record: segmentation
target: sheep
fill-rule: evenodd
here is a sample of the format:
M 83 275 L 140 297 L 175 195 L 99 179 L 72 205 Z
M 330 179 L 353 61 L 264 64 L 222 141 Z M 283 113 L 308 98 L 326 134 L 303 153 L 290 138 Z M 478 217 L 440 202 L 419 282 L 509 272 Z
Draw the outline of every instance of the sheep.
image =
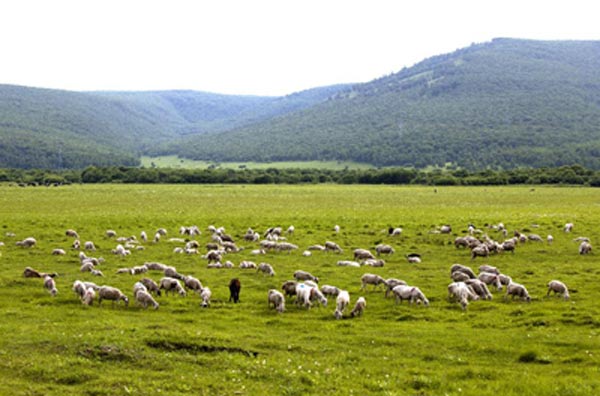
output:
M 148 269 L 149 270 L 164 271 L 167 267 L 167 265 L 157 262 L 145 262 L 144 264 Z
M 448 294 L 450 301 L 457 300 L 460 304 L 464 311 L 468 305 L 468 299 L 475 300 L 479 299 L 478 295 L 474 293 L 474 292 L 466 283 L 462 282 L 455 282 L 448 285 Z
M 167 234 L 167 230 L 164 228 L 160 228 L 156 230 L 156 234 L 160 235 L 161 236 L 166 236 Z
M 103 271 L 98 270 L 94 268 L 93 268 L 89 270 L 90 274 L 95 276 L 99 276 L 103 277 L 104 276 L 102 272 Z
M 512 282 L 512 278 L 510 276 L 503 274 L 498 274 L 498 278 L 500 282 L 501 285 L 506 286 L 511 282 Z
M 502 290 L 502 284 L 499 277 L 499 274 L 497 274 L 486 272 L 481 272 L 478 277 L 478 279 L 485 283 L 487 285 L 495 285 L 498 291 Z
M 378 244 L 375 248 L 376 253 L 378 256 L 382 254 L 391 254 L 395 253 L 395 249 L 391 246 L 386 244 Z
M 396 303 L 401 302 L 406 299 L 409 300 L 409 304 L 416 302 L 418 305 L 421 301 L 424 306 L 429 306 L 429 301 L 418 287 L 414 287 L 405 285 L 397 285 L 392 290 L 396 297 Z
M 439 232 L 443 234 L 450 234 L 452 230 L 452 227 L 449 225 L 444 225 L 440 227 Z
M 421 258 L 420 254 L 415 253 L 411 253 L 404 256 L 406 257 L 408 263 L 417 264 L 417 263 L 421 263 Z
M 263 249 L 253 249 L 255 250 L 251 250 L 250 254 L 253 255 L 265 255 L 266 253 L 267 252 Z
M 182 278 L 185 288 L 186 288 L 194 291 L 200 293 L 203 288 L 201 282 L 196 278 L 192 276 L 184 276 L 183 279 Z
M 312 245 L 307 248 L 307 250 L 312 251 L 325 251 L 326 249 L 326 247 L 322 245 L 316 244 L 317 245 Z
M 148 306 L 148 305 L 152 305 L 155 310 L 159 309 L 159 304 L 152 296 L 147 290 L 142 289 L 138 289 L 134 294 L 136 302 L 136 303 L 140 304 L 145 310 Z
M 340 231 L 340 227 L 339 225 L 335 225 L 333 228 L 333 230 L 335 233 L 339 233 Z
M 538 242 L 543 242 L 543 240 L 540 235 L 535 234 L 531 234 L 527 236 L 528 240 Z
M 549 234 L 550 235 L 547 235 L 546 239 L 548 244 L 552 244 L 554 240 L 554 237 L 553 236 Z
M 78 296 L 81 300 L 82 299 L 87 289 L 82 281 L 78 280 L 75 280 L 73 284 L 72 289 Z
M 514 297 L 518 297 L 525 301 L 530 302 L 531 298 L 526 288 L 522 285 L 517 283 L 512 282 L 507 285 L 506 296 L 505 294 L 504 299 L 507 299 L 510 294 L 514 300 Z
M 290 235 L 294 234 L 295 230 L 295 229 L 294 225 L 290 225 L 287 230 L 286 232 L 289 236 Z
M 148 291 L 144 284 L 138 281 L 138 282 L 135 283 L 133 287 L 133 295 L 135 296 L 138 291 L 142 290 L 147 292 Z
M 83 272 L 90 272 L 93 268 L 94 270 L 94 265 L 92 261 L 85 261 L 80 267 L 80 271 Z
M 572 223 L 566 223 L 564 227 L 564 232 L 571 232 L 574 226 L 574 224 Z
M 254 262 L 250 261 L 241 261 L 239 265 L 239 268 L 242 269 L 257 269 L 257 265 Z
M 98 291 L 98 303 L 100 306 L 103 299 L 112 300 L 114 305 L 115 301 L 118 303 L 121 299 L 124 303 L 125 307 L 127 307 L 129 303 L 128 297 L 123 294 L 119 289 L 113 287 L 107 286 L 101 286 Z
M 592 249 L 592 245 L 588 242 L 584 241 L 580 243 L 579 250 L 579 254 L 582 255 L 591 253 Z
M 328 285 L 322 285 L 320 289 L 323 295 L 328 296 L 336 296 L 339 294 L 340 290 L 340 289 L 334 286 Z
M 44 288 L 48 290 L 52 297 L 55 297 L 58 292 L 57 287 L 56 289 L 56 284 L 53 277 L 49 275 L 46 274 L 43 279 L 44 279 L 43 286 L 44 284 Z
M 293 275 L 296 280 L 298 281 L 311 280 L 317 283 L 319 282 L 319 281 L 318 277 L 314 276 L 308 272 L 300 270 L 296 270 Z
M 202 258 L 207 259 L 208 263 L 215 262 L 221 262 L 222 258 L 222 252 L 219 250 L 212 250 L 208 252 L 207 251 L 206 255 L 202 256 Z
M 273 289 L 268 290 L 268 307 L 270 307 L 272 303 L 275 310 L 280 313 L 284 312 L 285 308 L 285 299 L 282 293 L 277 290 Z
M 391 236 L 400 236 L 402 233 L 403 229 L 399 227 L 393 228 L 391 226 L 388 230 L 388 234 Z
M 156 232 L 153 239 L 153 243 L 157 243 L 159 242 L 161 238 L 161 234 L 157 232 L 157 234 Z
M 312 252 L 308 250 L 305 250 L 302 254 L 303 257 L 308 257 L 312 256 Z
M 489 249 L 485 244 L 481 244 L 481 245 L 474 247 L 471 251 L 471 259 L 473 260 L 477 257 L 486 257 L 486 259 L 489 255 Z
M 482 299 L 489 300 L 493 299 L 493 297 L 488 288 L 486 284 L 482 281 L 478 279 L 469 279 L 465 281 L 465 283 L 470 286 L 477 295 Z
M 336 299 L 336 308 L 334 312 L 334 317 L 335 315 L 336 319 L 341 319 L 345 310 L 350 303 L 350 297 L 348 291 L 344 290 L 340 290 L 338 295 Z
M 207 287 L 204 287 L 201 292 L 200 295 L 200 296 L 202 300 L 201 305 L 204 309 L 205 308 L 209 307 L 210 303 L 210 299 L 212 295 L 212 294 L 211 290 Z
M 298 246 L 290 243 L 288 242 L 283 242 L 276 244 L 275 250 L 276 249 L 278 251 L 287 251 L 288 253 L 294 250 L 298 249 Z
M 229 302 L 234 301 L 232 302 L 237 303 L 240 301 L 239 299 L 241 288 L 241 283 L 239 279 L 238 278 L 234 278 L 230 280 L 228 287 L 229 287 L 230 295 Z
M 357 300 L 353 309 L 350 314 L 352 316 L 350 317 L 361 316 L 366 306 L 366 299 L 362 296 L 357 299 Z
M 499 270 L 495 267 L 488 265 L 481 265 L 479 268 L 479 273 L 486 272 L 494 274 L 500 274 Z
M 368 259 L 363 262 L 364 265 L 374 267 L 382 267 L 385 265 L 385 261 L 382 259 Z
M 93 304 L 93 301 L 96 297 L 96 292 L 94 288 L 90 287 L 85 289 L 83 296 L 81 298 L 82 304 L 90 306 Z
M 131 275 L 136 275 L 140 274 L 145 273 L 148 271 L 148 267 L 144 265 L 140 265 L 142 266 L 136 266 L 132 267 L 130 271 Z
M 226 268 L 233 268 L 234 266 L 234 265 L 231 261 L 227 261 L 221 265 L 223 266 L 221 267 Z
M 142 278 L 140 281 L 146 288 L 149 292 L 154 293 L 158 296 L 161 296 L 161 292 L 159 286 L 156 282 L 149 278 Z
M 79 237 L 78 233 L 74 230 L 72 229 L 68 229 L 65 231 L 65 235 L 69 237 L 72 237 L 78 239 Z
M 451 279 L 455 282 L 464 282 L 469 279 L 471 279 L 466 273 L 459 271 L 455 271 L 451 273 Z
M 79 250 L 81 247 L 81 243 L 79 239 L 75 239 L 72 244 L 72 249 Z
M 463 273 L 468 276 L 466 277 L 472 279 L 476 278 L 476 276 L 472 269 L 470 267 L 459 264 L 453 264 L 450 269 L 451 274 L 455 272 L 459 272 Z
M 259 271 L 266 275 L 273 276 L 275 275 L 275 272 L 273 268 L 270 264 L 266 263 L 260 263 L 257 268 L 257 272 Z
M 398 279 L 394 278 L 390 278 L 385 281 L 386 288 L 385 297 L 387 298 L 390 292 L 392 292 L 394 287 L 400 285 L 407 285 L 407 283 L 403 280 Z
M 177 291 L 181 296 L 185 297 L 187 294 L 185 290 L 181 285 L 178 279 L 166 276 L 161 279 L 159 285 L 159 290 L 165 290 L 165 295 L 168 295 L 169 290 L 173 294 Z
M 297 298 L 296 303 L 305 307 L 309 309 L 312 305 L 311 300 L 312 295 L 316 289 L 303 283 L 298 283 L 296 286 L 296 292 Z
M 111 238 L 116 237 L 117 234 L 116 231 L 109 229 L 110 230 L 106 230 L 105 235 L 107 238 Z
M 174 266 L 166 266 L 163 272 L 166 278 L 167 277 L 181 280 L 182 278 L 183 280 L 183 275 L 179 274 Z
M 51 273 L 51 274 L 40 272 L 28 266 L 24 269 L 23 276 L 26 278 L 43 278 L 47 276 L 54 277 L 58 276 L 57 275 L 56 273 Z
M 344 260 L 341 260 L 337 261 L 337 266 L 355 267 L 359 267 L 361 266 L 360 263 L 359 263 L 355 261 Z
M 331 241 L 326 241 L 325 244 L 325 251 L 330 252 L 328 251 L 332 251 L 338 253 L 342 253 L 343 251 L 340 246 L 336 243 Z
M 565 300 L 569 300 L 570 296 L 567 286 L 562 282 L 557 280 L 553 280 L 548 283 L 548 289 L 547 296 L 549 296 L 551 292 L 554 292 L 554 294 L 561 294 Z
M 298 283 L 295 281 L 287 281 L 282 284 L 281 290 L 285 293 L 286 297 L 296 296 L 296 288 Z
M 140 236 L 140 238 L 145 244 L 148 240 L 147 233 L 145 231 L 141 231 Z
M 84 249 L 87 250 L 94 251 L 97 249 L 92 241 L 86 241 L 84 244 Z
M 64 249 L 56 248 L 58 249 L 53 249 L 52 254 L 53 255 L 66 255 L 66 251 Z
M 375 256 L 368 250 L 359 248 L 354 250 L 354 259 L 356 260 L 375 259 Z
M 99 291 L 100 288 L 101 287 L 96 284 L 92 282 L 87 281 L 83 282 L 83 283 L 86 289 L 90 289 L 90 288 L 94 290 L 95 291 Z
M 32 237 L 28 237 L 21 241 L 17 241 L 16 244 L 18 246 L 26 247 L 27 248 L 31 248 L 36 245 L 37 242 L 36 239 Z
M 367 285 L 370 284 L 374 286 L 373 289 L 374 290 L 380 285 L 386 283 L 385 279 L 380 276 L 375 274 L 365 273 L 361 278 L 361 290 L 366 290 Z

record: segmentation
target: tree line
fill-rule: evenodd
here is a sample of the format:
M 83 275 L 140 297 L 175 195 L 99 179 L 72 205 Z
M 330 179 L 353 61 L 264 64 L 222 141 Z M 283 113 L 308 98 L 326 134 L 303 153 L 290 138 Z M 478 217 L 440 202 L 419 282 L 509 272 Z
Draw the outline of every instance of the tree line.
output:
M 0 182 L 13 183 L 22 186 L 57 186 L 76 183 L 90 184 L 97 183 L 175 184 L 318 184 L 322 183 L 341 184 L 368 184 L 454 186 L 509 185 L 532 184 L 558 184 L 600 187 L 600 171 L 594 171 L 579 165 L 571 165 L 552 168 L 522 168 L 507 170 L 491 170 L 471 171 L 464 169 L 446 169 L 420 170 L 412 168 L 390 168 L 351 170 L 305 169 L 225 169 L 221 168 L 201 169 L 184 169 L 129 167 L 120 166 L 102 167 L 91 166 L 81 170 L 6 169 L 0 169 Z

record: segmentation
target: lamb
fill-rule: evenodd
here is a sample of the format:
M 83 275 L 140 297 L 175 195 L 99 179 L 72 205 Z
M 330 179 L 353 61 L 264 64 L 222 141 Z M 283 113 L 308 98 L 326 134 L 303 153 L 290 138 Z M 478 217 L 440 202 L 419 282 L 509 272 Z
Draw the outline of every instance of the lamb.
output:
M 398 286 L 399 285 L 407 285 L 407 283 L 403 280 L 398 279 L 394 278 L 390 278 L 385 281 L 386 288 L 385 297 L 387 298 L 390 292 L 392 292 L 394 287 Z
M 72 237 L 78 239 L 79 237 L 78 233 L 74 230 L 72 229 L 68 229 L 65 231 L 65 235 L 69 237 Z
M 281 288 L 287 297 L 295 296 L 296 294 L 296 288 L 298 283 L 295 281 L 287 281 L 283 283 Z
M 275 272 L 273 268 L 270 264 L 266 263 L 260 263 L 257 268 L 257 272 L 259 271 L 266 275 L 273 276 L 275 275 Z
M 448 285 L 448 293 L 450 301 L 457 300 L 460 304 L 464 311 L 468 305 L 468 300 L 477 300 L 479 297 L 474 292 L 466 283 L 462 282 L 455 282 Z
M 55 297 L 58 292 L 57 287 L 56 289 L 56 284 L 53 277 L 49 275 L 45 275 L 43 279 L 44 279 L 44 283 L 43 284 L 45 289 L 47 289 L 49 293 L 50 293 L 52 297 Z
M 554 292 L 554 294 L 561 294 L 566 301 L 570 298 L 569 292 L 567 286 L 562 282 L 557 280 L 553 280 L 548 283 L 548 289 L 547 296 L 549 296 L 551 292 Z
M 86 241 L 84 244 L 84 249 L 87 250 L 94 251 L 97 249 L 92 241 Z
M 354 259 L 356 260 L 375 259 L 375 256 L 369 251 L 365 249 L 355 249 L 354 252 Z
M 30 248 L 36 245 L 37 242 L 35 238 L 31 237 L 28 237 L 21 241 L 16 242 L 16 245 L 28 248 Z
M 579 254 L 582 255 L 588 254 L 591 253 L 592 249 L 592 245 L 588 242 L 584 241 L 580 244 L 579 249 Z
M 230 291 L 230 296 L 229 300 L 231 303 L 232 299 L 234 303 L 239 303 L 239 297 L 241 289 L 241 283 L 239 279 L 235 278 L 234 278 L 232 279 L 231 279 L 228 286 Z
M 498 291 L 502 290 L 502 284 L 501 282 L 498 274 L 491 273 L 485 272 L 483 272 L 479 274 L 478 279 L 485 283 L 487 285 L 495 285 Z
M 514 297 L 518 297 L 525 301 L 530 302 L 531 298 L 526 288 L 522 285 L 517 283 L 512 282 L 508 284 L 506 294 L 504 297 L 506 300 L 510 294 L 514 300 Z
M 361 266 L 360 263 L 356 262 L 357 261 L 344 260 L 341 260 L 337 261 L 337 266 L 355 267 L 359 267 Z
M 361 290 L 366 290 L 367 285 L 369 284 L 374 285 L 373 291 L 374 290 L 380 285 L 386 283 L 385 279 L 380 276 L 375 274 L 365 273 L 361 278 L 362 285 L 361 286 Z
M 114 306 L 115 300 L 117 303 L 122 300 L 124 303 L 125 307 L 127 307 L 129 303 L 128 297 L 123 294 L 119 289 L 113 287 L 107 286 L 101 286 L 98 292 L 98 303 L 100 306 L 103 299 L 112 300 Z
M 466 274 L 468 278 L 472 279 L 476 278 L 476 276 L 472 269 L 470 267 L 459 264 L 453 264 L 450 269 L 451 274 L 455 272 L 460 272 Z
M 375 248 L 376 253 L 378 256 L 382 254 L 391 254 L 395 253 L 395 249 L 391 246 L 386 244 L 378 244 Z
M 280 313 L 284 312 L 285 308 L 285 299 L 282 293 L 277 290 L 271 288 L 268 292 L 268 306 L 270 307 L 272 303 L 275 310 Z
M 82 297 L 81 298 L 82 304 L 90 306 L 93 304 L 93 301 L 96 297 L 96 292 L 94 288 L 90 287 L 86 288 L 84 293 Z
M 475 293 L 482 299 L 489 300 L 493 299 L 493 297 L 486 285 L 485 283 L 478 279 L 469 279 L 465 281 L 465 283 L 472 288 Z
M 336 319 L 340 319 L 343 317 L 343 313 L 347 307 L 350 303 L 350 297 L 348 291 L 344 290 L 340 290 L 340 291 L 336 299 L 336 308 L 334 312 L 334 317 L 335 315 Z
M 168 295 L 169 290 L 173 294 L 177 291 L 181 296 L 185 297 L 187 294 L 185 290 L 181 285 L 178 279 L 166 276 L 161 279 L 159 285 L 159 290 L 165 290 L 165 295 Z
M 63 249 L 57 248 L 52 251 L 52 255 L 66 255 L 66 251 Z
M 156 282 L 149 278 L 142 278 L 139 282 L 143 284 L 146 288 L 148 292 L 156 294 L 157 296 L 161 296 L 161 292 L 159 286 Z
M 405 300 L 409 300 L 409 304 L 416 302 L 418 305 L 421 301 L 425 306 L 429 306 L 429 301 L 418 287 L 415 287 L 403 285 L 398 285 L 392 290 L 396 297 L 396 302 Z
M 364 311 L 366 307 L 366 299 L 362 296 L 357 299 L 357 300 L 353 309 L 350 314 L 351 314 L 351 317 L 360 316 L 361 316 Z
M 325 244 L 325 249 L 327 252 L 332 251 L 338 253 L 342 253 L 343 251 L 340 246 L 336 243 L 331 241 L 326 241 Z
M 323 295 L 328 296 L 336 296 L 339 294 L 340 290 L 340 289 L 334 286 L 328 285 L 322 285 L 320 289 Z
M 317 283 L 319 282 L 319 281 L 318 277 L 314 276 L 308 272 L 300 270 L 298 270 L 294 272 L 294 278 L 298 281 L 311 280 Z
M 210 299 L 212 295 L 212 294 L 211 290 L 207 287 L 204 287 L 201 292 L 200 294 L 201 300 L 202 298 L 201 306 L 205 308 L 209 307 L 210 303 Z
M 134 294 L 136 302 L 142 306 L 145 310 L 148 306 L 148 305 L 152 305 L 155 310 L 159 308 L 159 304 L 146 289 L 138 289 Z
M 184 276 L 182 280 L 183 280 L 185 288 L 192 290 L 200 294 L 203 288 L 203 287 L 200 281 L 196 278 L 192 276 Z

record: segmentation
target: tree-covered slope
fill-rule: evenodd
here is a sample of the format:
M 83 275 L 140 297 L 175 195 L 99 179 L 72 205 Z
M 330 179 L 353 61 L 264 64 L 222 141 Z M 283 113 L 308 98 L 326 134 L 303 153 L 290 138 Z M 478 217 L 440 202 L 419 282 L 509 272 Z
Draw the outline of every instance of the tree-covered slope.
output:
M 577 163 L 600 170 L 600 42 L 584 41 L 541 41 L 506 39 L 496 39 L 488 43 L 474 45 L 451 53 L 430 58 L 412 67 L 340 93 L 333 99 L 307 109 L 218 135 L 195 136 L 185 140 L 184 144 L 170 147 L 170 151 L 189 158 L 220 161 L 328 160 L 349 160 L 384 165 L 424 166 L 451 163 L 470 168 L 530 166 L 556 166 Z

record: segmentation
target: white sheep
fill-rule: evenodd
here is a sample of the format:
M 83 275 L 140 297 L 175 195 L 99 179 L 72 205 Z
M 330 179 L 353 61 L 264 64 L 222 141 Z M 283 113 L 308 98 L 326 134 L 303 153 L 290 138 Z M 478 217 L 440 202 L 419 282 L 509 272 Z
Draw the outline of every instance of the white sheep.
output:
M 374 285 L 373 290 L 375 290 L 378 286 L 383 284 L 384 285 L 386 284 L 386 280 L 380 276 L 375 274 L 365 273 L 361 278 L 361 290 L 366 290 L 367 285 Z
M 72 248 L 76 250 L 79 250 L 81 246 L 81 243 L 79 239 L 75 239 L 72 244 Z
M 259 271 L 266 275 L 273 276 L 275 275 L 275 272 L 273 268 L 270 264 L 266 263 L 260 263 L 257 268 L 257 272 Z
M 391 226 L 388 230 L 388 234 L 391 236 L 400 236 L 402 233 L 403 229 L 399 227 L 393 228 Z
M 287 234 L 291 235 L 295 232 L 295 228 L 294 225 L 290 225 L 287 230 Z
M 298 283 L 296 286 L 296 294 L 297 298 L 296 302 L 298 305 L 302 305 L 307 308 L 309 308 L 312 306 L 311 299 L 311 293 L 313 292 L 314 288 L 303 283 Z
M 488 265 L 481 265 L 479 268 L 479 273 L 486 272 L 494 274 L 500 274 L 499 270 L 495 267 Z
M 144 264 L 148 269 L 149 270 L 164 271 L 167 267 L 167 265 L 157 262 L 145 262 Z
M 386 288 L 385 297 L 387 298 L 390 292 L 392 292 L 394 287 L 398 286 L 399 285 L 408 285 L 406 284 L 408 283 L 403 280 L 398 279 L 394 278 L 390 278 L 385 281 Z
M 183 275 L 182 275 L 178 273 L 176 268 L 172 266 L 166 266 L 163 272 L 166 278 L 167 277 L 181 280 L 182 278 L 183 280 Z
M 366 299 L 362 296 L 357 299 L 357 300 L 353 309 L 351 312 L 351 316 L 353 317 L 357 316 L 361 316 L 364 311 L 366 307 Z
M 546 239 L 548 244 L 552 244 L 554 240 L 554 237 L 553 236 L 549 234 Z
M 96 297 L 96 292 L 94 288 L 90 287 L 85 289 L 83 296 L 81 298 L 82 304 L 90 306 L 93 304 L 93 301 Z
M 245 261 L 245 260 L 240 262 L 239 267 L 241 269 L 257 269 L 257 265 L 254 262 L 250 261 Z
M 298 270 L 294 272 L 294 278 L 298 281 L 312 280 L 313 281 L 317 283 L 319 282 L 319 278 L 313 275 L 308 272 L 300 270 Z
M 43 279 L 44 279 L 43 283 L 45 290 L 46 288 L 51 295 L 53 298 L 58 292 L 55 281 L 53 277 L 47 274 L 46 274 Z
M 411 253 L 406 255 L 405 256 L 409 264 L 410 263 L 416 264 L 421 263 L 421 257 L 420 255 L 415 253 Z
M 84 244 L 84 249 L 87 250 L 94 251 L 97 249 L 92 241 L 86 241 Z
M 553 280 L 548 283 L 548 289 L 547 296 L 549 296 L 551 292 L 554 292 L 554 294 L 561 294 L 565 300 L 569 300 L 570 296 L 567 286 L 562 282 L 557 280 Z
M 178 279 L 166 276 L 161 279 L 159 285 L 159 290 L 165 290 L 165 293 L 167 296 L 169 291 L 171 291 L 173 295 L 176 292 L 182 296 L 185 297 L 187 294 L 185 290 L 180 283 Z
M 459 272 L 466 274 L 468 279 L 469 278 L 473 279 L 477 277 L 476 276 L 472 269 L 470 267 L 459 264 L 453 264 L 450 269 L 450 273 Z
M 408 300 L 410 305 L 415 302 L 418 304 L 421 302 L 426 306 L 429 306 L 429 301 L 418 287 L 415 287 L 403 285 L 398 285 L 392 289 L 392 290 L 396 297 L 396 303 L 401 302 L 404 300 Z
M 275 247 L 275 250 L 280 251 L 286 251 L 289 253 L 294 250 L 298 249 L 298 246 L 294 244 L 287 242 L 279 242 L 281 243 L 277 243 Z
M 574 224 L 572 223 L 566 223 L 564 227 L 564 231 L 567 232 L 571 232 L 574 226 Z
M 205 308 L 207 308 L 210 304 L 210 299 L 212 294 L 211 290 L 207 287 L 204 287 L 201 292 L 200 294 L 201 300 L 202 298 L 201 306 Z
M 479 298 L 477 294 L 464 282 L 454 282 L 448 285 L 448 294 L 450 302 L 455 300 L 459 302 L 463 310 L 466 310 L 469 300 L 478 300 Z
M 386 244 L 378 244 L 375 248 L 376 253 L 377 255 L 386 254 L 391 254 L 395 253 L 395 249 L 391 246 Z
M 493 297 L 486 284 L 480 280 L 476 278 L 477 279 L 468 279 L 464 282 L 470 286 L 477 295 L 482 299 L 489 300 L 493 299 Z
M 156 282 L 149 278 L 144 278 L 139 281 L 146 287 L 146 288 L 149 292 L 154 293 L 158 296 L 161 296 L 161 292 L 159 286 Z
M 269 308 L 273 303 L 273 307 L 280 313 L 284 312 L 285 308 L 285 299 L 282 293 L 277 290 L 271 288 L 268 292 L 268 304 Z
M 340 246 L 336 243 L 331 241 L 326 241 L 325 244 L 325 251 L 330 252 L 328 251 L 332 251 L 338 253 L 342 253 L 343 251 Z
M 312 256 L 312 252 L 308 250 L 305 250 L 302 254 L 303 257 L 310 257 Z
M 110 300 L 112 301 L 114 306 L 115 300 L 117 303 L 122 300 L 127 308 L 129 301 L 128 297 L 123 294 L 120 290 L 114 287 L 106 286 L 101 286 L 98 291 L 98 303 L 100 306 L 103 299 Z
M 35 238 L 31 237 L 28 237 L 21 241 L 16 242 L 16 245 L 28 248 L 30 248 L 36 245 L 37 242 Z
M 348 306 L 350 303 L 350 297 L 348 291 L 344 290 L 340 290 L 338 295 L 336 299 L 336 308 L 334 312 L 334 317 L 335 315 L 336 319 L 341 319 L 345 310 Z
M 498 274 L 491 273 L 487 272 L 481 272 L 478 277 L 478 279 L 485 283 L 487 285 L 494 285 L 497 289 L 498 291 L 502 290 L 502 284 Z
M 69 237 L 72 237 L 78 239 L 79 237 L 78 233 L 74 230 L 72 229 L 68 229 L 65 231 L 65 235 Z
M 57 248 L 52 251 L 52 255 L 66 255 L 66 251 L 63 249 Z
M 332 296 L 336 297 L 339 293 L 340 291 L 340 289 L 334 286 L 328 285 L 322 285 L 320 289 L 322 293 L 326 296 Z
M 489 257 L 489 250 L 488 246 L 484 244 L 481 244 L 471 249 L 471 259 L 473 260 L 477 257 Z
M 117 234 L 116 231 L 115 231 L 111 229 L 107 230 L 106 229 L 105 235 L 107 238 L 111 238 L 116 237 Z
M 340 231 L 340 227 L 339 225 L 335 225 L 333 228 L 333 230 L 335 233 L 339 233 Z
M 579 254 L 582 255 L 588 254 L 591 253 L 592 249 L 592 245 L 588 242 L 586 241 L 582 241 L 579 247 Z
M 145 231 L 141 231 L 140 236 L 140 238 L 145 244 L 148 240 L 147 233 Z
M 78 280 L 75 280 L 73 284 L 72 289 L 78 296 L 81 299 L 85 293 L 86 289 L 87 289 L 82 281 Z
M 512 282 L 507 285 L 506 296 L 505 294 L 504 299 L 507 299 L 510 294 L 514 300 L 514 297 L 518 297 L 523 300 L 530 302 L 531 298 L 527 290 L 523 285 L 513 282 Z
M 322 245 L 316 244 L 317 245 L 312 245 L 307 248 L 307 250 L 312 251 L 325 251 L 326 249 L 326 247 Z
M 341 260 L 337 261 L 337 266 L 354 267 L 359 267 L 361 266 L 360 263 L 359 263 L 355 261 L 345 260 Z
M 200 294 L 203 288 L 203 287 L 200 281 L 196 278 L 192 276 L 184 276 L 183 279 L 184 284 L 185 288 L 192 290 Z
M 354 250 L 354 259 L 357 260 L 375 259 L 375 257 L 369 250 L 360 248 Z

